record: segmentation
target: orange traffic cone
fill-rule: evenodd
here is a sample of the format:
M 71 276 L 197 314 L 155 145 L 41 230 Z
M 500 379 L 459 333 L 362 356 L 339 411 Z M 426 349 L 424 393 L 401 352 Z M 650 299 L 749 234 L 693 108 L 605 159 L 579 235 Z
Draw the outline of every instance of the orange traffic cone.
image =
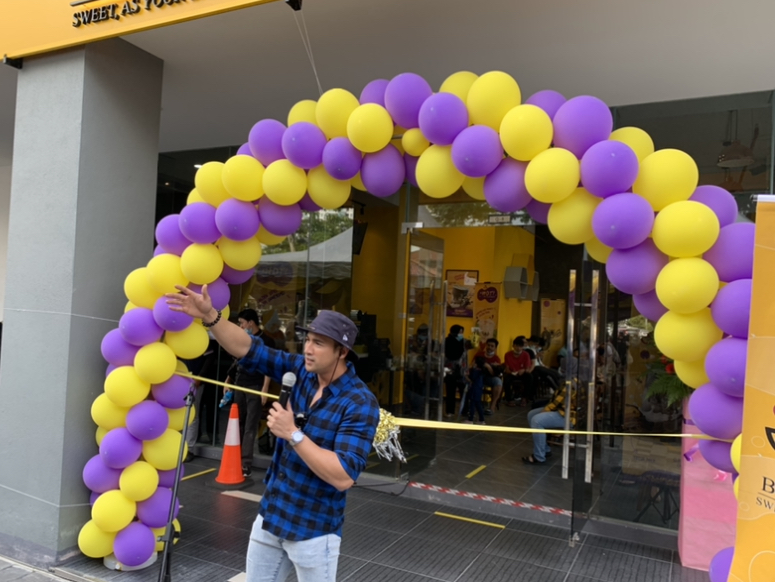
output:
M 219 473 L 215 480 L 219 484 L 223 486 L 239 486 L 244 484 L 246 480 L 243 474 L 241 459 L 240 432 L 239 427 L 239 410 L 237 404 L 232 404 L 230 411 L 225 440 Z

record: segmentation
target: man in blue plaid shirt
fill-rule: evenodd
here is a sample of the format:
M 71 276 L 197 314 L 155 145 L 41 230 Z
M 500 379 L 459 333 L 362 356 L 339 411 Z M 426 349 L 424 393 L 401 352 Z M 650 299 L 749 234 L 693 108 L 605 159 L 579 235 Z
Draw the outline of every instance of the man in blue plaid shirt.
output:
M 293 566 L 300 582 L 335 582 L 347 490 L 353 485 L 365 466 L 379 420 L 379 408 L 376 398 L 356 375 L 352 361 L 358 357 L 352 349 L 358 329 L 348 317 L 333 311 L 322 311 L 308 327 L 303 356 L 267 348 L 259 337 L 251 337 L 237 326 L 221 318 L 221 313 L 214 309 L 204 285 L 201 295 L 178 286 L 180 293 L 167 295 L 169 307 L 201 319 L 224 349 L 240 359 L 240 365 L 251 373 L 262 373 L 279 382 L 287 371 L 296 374 L 297 381 L 285 410 L 276 402 L 269 414 L 268 427 L 280 439 L 265 479 L 266 489 L 251 533 L 247 559 L 247 582 L 283 582 Z M 296 422 L 301 414 L 303 422 Z

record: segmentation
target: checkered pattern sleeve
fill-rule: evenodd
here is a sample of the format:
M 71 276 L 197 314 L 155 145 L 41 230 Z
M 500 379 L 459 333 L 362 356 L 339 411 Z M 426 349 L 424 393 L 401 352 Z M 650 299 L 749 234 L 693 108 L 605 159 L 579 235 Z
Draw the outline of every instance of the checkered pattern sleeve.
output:
M 372 393 L 364 390 L 357 393 L 357 397 L 350 404 L 345 412 L 334 442 L 334 450 L 339 458 L 343 468 L 354 482 L 365 468 L 368 456 L 379 420 L 379 407 L 375 397 Z
M 252 340 L 252 344 L 247 354 L 239 361 L 239 365 L 250 374 L 261 373 L 278 382 L 282 382 L 282 376 L 287 372 L 294 372 L 299 378 L 303 370 L 304 359 L 302 355 L 293 354 L 267 347 L 260 337 L 254 336 Z

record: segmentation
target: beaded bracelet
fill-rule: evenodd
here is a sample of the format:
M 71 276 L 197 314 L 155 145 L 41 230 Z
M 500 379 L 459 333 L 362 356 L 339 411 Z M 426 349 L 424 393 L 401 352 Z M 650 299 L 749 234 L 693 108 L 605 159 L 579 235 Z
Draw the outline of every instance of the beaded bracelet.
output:
M 221 310 L 216 310 L 217 314 L 217 317 L 210 323 L 205 323 L 203 320 L 202 323 L 203 327 L 208 328 L 210 328 L 214 326 L 220 321 L 222 314 Z

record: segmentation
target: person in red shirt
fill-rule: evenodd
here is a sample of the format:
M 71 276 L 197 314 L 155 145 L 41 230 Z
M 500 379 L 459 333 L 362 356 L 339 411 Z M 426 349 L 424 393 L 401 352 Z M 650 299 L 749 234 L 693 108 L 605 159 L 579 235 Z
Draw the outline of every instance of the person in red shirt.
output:
M 489 408 L 483 412 L 487 415 L 492 415 L 494 407 L 499 407 L 499 401 L 503 388 L 503 382 L 501 377 L 502 371 L 501 361 L 497 353 L 498 340 L 494 338 L 490 338 L 476 355 L 484 358 L 484 386 L 490 386 L 492 390 L 492 397 Z
M 512 351 L 505 355 L 505 369 L 504 373 L 505 395 L 507 406 L 516 406 L 517 387 L 521 398 L 522 407 L 526 405 L 528 396 L 532 394 L 532 377 L 531 372 L 534 364 L 527 350 L 525 350 L 525 339 L 521 336 L 513 340 Z

